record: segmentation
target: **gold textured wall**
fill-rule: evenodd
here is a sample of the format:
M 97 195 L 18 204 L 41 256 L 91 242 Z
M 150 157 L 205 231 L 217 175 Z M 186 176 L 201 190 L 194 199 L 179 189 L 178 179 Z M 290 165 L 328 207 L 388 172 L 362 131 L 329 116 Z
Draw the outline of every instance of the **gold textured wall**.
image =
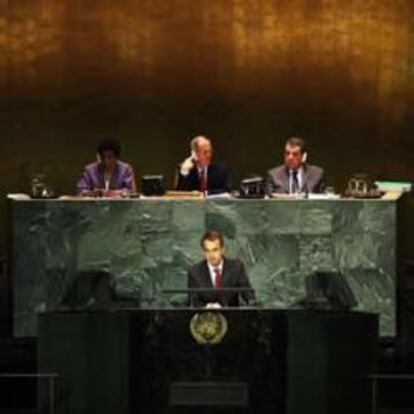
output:
M 188 138 L 201 131 L 212 136 L 218 154 L 231 164 L 236 180 L 250 172 L 261 173 L 279 162 L 283 139 L 292 134 L 302 135 L 309 141 L 311 160 L 324 166 L 332 184 L 340 188 L 349 174 L 355 171 L 374 172 L 377 176 L 414 179 L 413 101 L 414 91 L 414 3 L 409 0 L 132 0 L 0 0 L 0 140 L 1 144 L 0 187 L 2 193 L 23 189 L 32 173 L 44 169 L 63 192 L 71 191 L 83 165 L 93 158 L 95 143 L 103 137 L 116 136 L 124 143 L 124 158 L 136 165 L 138 172 L 164 173 L 170 182 L 175 163 L 186 155 Z M 5 217 L 3 202 L 1 214 L 3 224 Z

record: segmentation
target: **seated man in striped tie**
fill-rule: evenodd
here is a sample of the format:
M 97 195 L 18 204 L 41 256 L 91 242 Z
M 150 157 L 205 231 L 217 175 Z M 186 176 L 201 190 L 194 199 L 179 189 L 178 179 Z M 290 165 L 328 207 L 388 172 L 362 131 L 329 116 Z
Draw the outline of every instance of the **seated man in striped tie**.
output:
M 285 193 L 289 194 L 304 193 L 320 193 L 324 192 L 325 188 L 324 172 L 322 168 L 307 163 L 307 152 L 304 139 L 296 137 L 291 137 L 286 141 L 284 155 L 284 164 L 268 171 L 266 181 L 266 191 L 268 194 L 275 193 Z
M 226 164 L 213 159 L 213 151 L 211 142 L 206 136 L 197 136 L 191 140 L 191 155 L 180 164 L 175 186 L 176 190 L 183 191 L 200 191 L 204 193 L 215 193 L 228 192 L 230 189 L 230 177 L 228 168 Z
M 255 305 L 255 295 L 248 278 L 244 265 L 240 260 L 234 259 L 229 259 L 224 256 L 224 243 L 222 235 L 218 232 L 214 231 L 207 231 L 201 239 L 200 243 L 204 256 L 204 260 L 194 265 L 189 269 L 187 277 L 189 289 L 206 288 L 212 289 L 210 291 L 190 293 L 190 305 L 200 307 L 239 306 L 239 296 L 241 296 L 246 305 Z M 239 292 L 235 291 L 231 292 L 221 290 L 224 288 L 242 288 Z

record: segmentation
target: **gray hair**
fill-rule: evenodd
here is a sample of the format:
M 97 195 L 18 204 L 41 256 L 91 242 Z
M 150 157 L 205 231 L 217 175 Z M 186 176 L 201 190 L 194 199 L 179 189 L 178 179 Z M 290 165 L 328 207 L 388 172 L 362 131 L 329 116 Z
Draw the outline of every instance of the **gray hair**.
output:
M 199 135 L 195 137 L 191 140 L 190 146 L 191 144 L 191 150 L 195 151 L 197 149 L 198 143 L 199 141 L 203 139 L 206 140 L 211 143 L 210 139 L 205 136 L 201 135 Z

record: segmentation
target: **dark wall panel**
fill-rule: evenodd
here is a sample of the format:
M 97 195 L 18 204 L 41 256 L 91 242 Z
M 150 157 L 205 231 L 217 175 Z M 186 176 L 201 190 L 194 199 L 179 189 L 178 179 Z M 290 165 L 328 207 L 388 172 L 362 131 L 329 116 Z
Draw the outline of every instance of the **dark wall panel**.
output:
M 311 160 L 325 167 L 331 183 L 340 189 L 351 172 L 368 171 L 382 177 L 414 179 L 414 148 L 412 115 L 414 111 L 414 34 L 413 29 L 414 5 L 410 0 L 386 1 L 332 0 L 198 0 L 59 0 L 0 0 L 0 189 L 2 194 L 24 189 L 33 173 L 44 170 L 52 182 L 65 192 L 72 191 L 83 165 L 93 159 L 96 142 L 106 136 L 117 136 L 125 147 L 123 158 L 133 163 L 139 172 L 164 173 L 171 184 L 175 163 L 186 155 L 189 138 L 199 132 L 212 136 L 217 153 L 231 164 L 236 180 L 250 172 L 261 173 L 279 162 L 283 142 L 290 134 L 300 134 L 309 141 Z M 5 229 L 5 204 L 2 200 L 0 220 Z

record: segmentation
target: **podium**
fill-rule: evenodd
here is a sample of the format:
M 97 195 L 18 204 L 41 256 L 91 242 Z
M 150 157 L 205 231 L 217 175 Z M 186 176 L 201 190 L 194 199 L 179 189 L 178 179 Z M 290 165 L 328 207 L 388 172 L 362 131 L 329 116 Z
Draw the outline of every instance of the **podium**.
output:
M 304 413 L 331 414 L 368 413 L 371 408 L 370 384 L 367 377 L 374 373 L 378 332 L 378 317 L 369 313 L 327 313 L 292 310 L 223 308 L 219 309 L 137 309 L 95 312 L 52 312 L 39 315 L 38 361 L 40 372 L 57 372 L 61 374 L 61 382 L 56 392 L 54 412 L 69 414 L 118 414 L 199 413 L 300 414 Z

